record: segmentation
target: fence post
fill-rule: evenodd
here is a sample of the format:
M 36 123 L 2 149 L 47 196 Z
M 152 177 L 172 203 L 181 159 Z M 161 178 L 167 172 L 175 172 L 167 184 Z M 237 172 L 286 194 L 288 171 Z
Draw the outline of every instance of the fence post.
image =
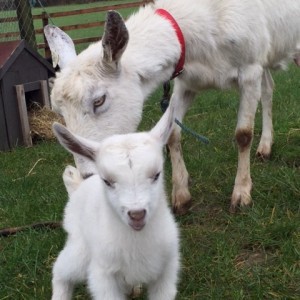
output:
M 30 46 L 34 49 L 37 49 L 36 39 L 35 34 L 30 4 L 28 0 L 14 0 L 15 3 L 18 20 L 20 33 L 21 38 L 26 40 Z
M 141 6 L 145 7 L 148 3 L 154 3 L 154 0 L 144 0 L 142 1 L 143 5 Z
M 45 34 L 43 34 L 43 37 L 45 46 L 44 50 L 45 58 L 47 59 L 51 59 L 51 53 L 47 40 L 45 36 Z M 42 22 L 43 30 L 47 24 L 48 26 L 49 21 L 49 17 L 47 12 L 46 14 L 45 10 L 42 14 Z

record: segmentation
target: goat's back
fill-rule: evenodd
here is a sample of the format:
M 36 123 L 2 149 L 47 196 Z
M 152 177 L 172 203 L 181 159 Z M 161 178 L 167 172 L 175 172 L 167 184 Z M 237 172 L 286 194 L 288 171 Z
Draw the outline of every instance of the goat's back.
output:
M 290 0 L 286 2 L 279 0 L 271 0 L 267 1 L 255 0 L 250 1 L 230 0 L 188 0 L 184 1 L 176 0 L 160 0 L 156 2 L 155 6 L 167 9 L 175 18 L 178 22 L 183 32 L 186 42 L 187 56 L 187 62 L 196 60 L 213 64 L 218 65 L 222 68 L 222 63 L 217 64 L 218 60 L 225 60 L 230 61 L 231 65 L 241 65 L 245 64 L 258 63 L 264 66 L 275 67 L 288 58 L 290 59 L 295 52 L 295 48 L 300 41 L 300 2 L 297 0 Z

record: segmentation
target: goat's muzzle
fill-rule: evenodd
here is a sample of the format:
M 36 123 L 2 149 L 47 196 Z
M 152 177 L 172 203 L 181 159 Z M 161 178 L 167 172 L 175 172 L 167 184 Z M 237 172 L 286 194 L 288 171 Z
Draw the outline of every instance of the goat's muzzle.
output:
M 134 230 L 138 231 L 142 229 L 144 227 L 145 223 L 146 210 L 144 209 L 140 209 L 142 210 L 132 210 L 128 211 L 129 220 L 129 224 Z

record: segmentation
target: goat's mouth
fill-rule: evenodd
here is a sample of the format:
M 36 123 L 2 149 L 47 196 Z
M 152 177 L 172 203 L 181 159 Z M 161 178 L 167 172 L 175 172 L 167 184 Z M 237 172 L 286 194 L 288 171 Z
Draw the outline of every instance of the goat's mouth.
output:
M 145 225 L 145 221 L 144 219 L 142 220 L 130 220 L 129 224 L 134 230 L 138 231 L 142 230 Z
M 146 210 L 144 209 L 141 209 L 137 210 L 129 210 L 127 214 L 128 214 L 129 220 L 128 224 L 134 229 L 134 230 L 139 231 L 144 227 L 146 222 L 145 223 Z

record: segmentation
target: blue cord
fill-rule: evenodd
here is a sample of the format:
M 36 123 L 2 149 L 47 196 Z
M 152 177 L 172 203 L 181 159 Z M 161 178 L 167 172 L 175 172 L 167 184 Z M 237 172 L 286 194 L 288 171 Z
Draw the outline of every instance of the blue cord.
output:
M 170 98 L 170 81 L 166 81 L 168 82 L 164 82 L 163 87 L 164 92 L 163 97 L 160 102 L 161 106 L 161 109 L 164 113 L 167 108 L 169 104 Z M 183 124 L 177 119 L 175 117 L 175 123 L 184 131 L 192 135 L 197 139 L 205 144 L 209 144 L 209 139 L 197 133 Z
M 175 123 L 184 131 L 191 134 L 192 135 L 197 139 L 205 144 L 209 144 L 209 139 L 204 136 L 201 135 L 197 133 L 191 129 L 187 127 L 183 124 L 177 119 L 175 119 Z

